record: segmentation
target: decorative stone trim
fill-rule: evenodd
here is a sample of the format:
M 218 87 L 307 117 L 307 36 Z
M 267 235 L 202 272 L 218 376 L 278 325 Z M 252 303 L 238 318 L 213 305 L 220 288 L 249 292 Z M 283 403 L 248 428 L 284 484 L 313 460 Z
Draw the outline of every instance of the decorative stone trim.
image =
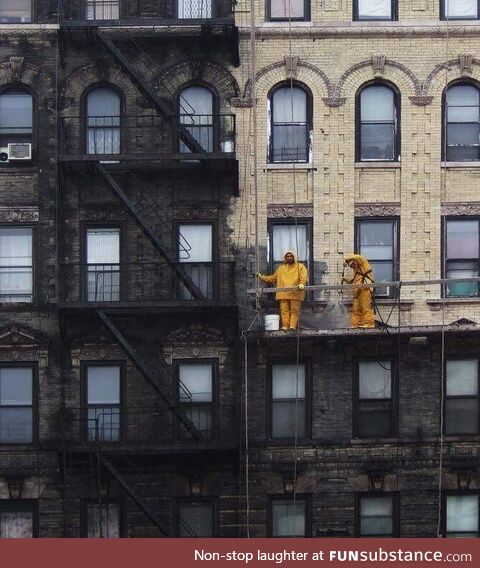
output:
M 39 211 L 38 207 L 34 206 L 17 207 L 0 207 L 0 223 L 18 223 L 39 222 Z
M 412 103 L 417 106 L 426 106 L 431 104 L 434 98 L 433 96 L 419 95 L 415 95 L 417 96 L 410 96 L 409 98 Z
M 470 216 L 468 215 L 476 216 L 480 215 L 480 202 L 465 202 L 461 203 L 444 203 L 441 208 L 441 214 L 447 216 Z
M 180 220 L 198 220 L 211 220 L 217 217 L 217 209 L 211 206 L 207 208 L 195 208 L 195 209 L 188 207 L 175 207 L 174 212 L 174 218 Z
M 333 96 L 331 97 L 323 97 L 323 101 L 327 106 L 332 107 L 339 107 L 345 104 L 347 98 L 343 97 Z
M 9 61 L 9 65 L 11 73 L 11 80 L 20 83 L 23 71 L 24 57 L 10 57 Z
M 101 346 L 91 346 L 84 348 L 80 348 L 72 349 L 71 353 L 72 367 L 79 367 L 82 361 L 100 361 L 109 360 L 120 361 L 122 362 L 126 360 L 126 354 L 116 345 L 105 345 Z
M 382 217 L 399 216 L 401 211 L 400 204 L 396 203 L 365 203 L 363 204 L 357 204 L 354 209 L 356 217 Z
M 268 205 L 267 210 L 267 214 L 268 218 L 284 219 L 285 218 L 295 218 L 295 216 L 303 218 L 308 217 L 306 218 L 313 217 L 313 205 L 309 204 L 301 204 L 293 205 L 287 204 L 289 205 Z
M 234 97 L 230 99 L 230 103 L 233 107 L 238 108 L 246 108 L 253 107 L 254 102 L 253 98 L 238 97 Z
M 473 55 L 469 53 L 462 53 L 458 55 L 459 62 L 459 66 L 462 73 L 463 74 L 471 74 L 472 72 L 473 59 Z
M 287 55 L 289 56 L 285 56 L 285 60 L 286 74 L 287 79 L 293 79 L 297 77 L 297 73 L 298 67 L 300 60 L 298 56 L 293 56 Z
M 372 66 L 375 73 L 379 73 L 382 74 L 384 73 L 386 57 L 384 54 L 377 53 L 373 53 L 372 56 Z

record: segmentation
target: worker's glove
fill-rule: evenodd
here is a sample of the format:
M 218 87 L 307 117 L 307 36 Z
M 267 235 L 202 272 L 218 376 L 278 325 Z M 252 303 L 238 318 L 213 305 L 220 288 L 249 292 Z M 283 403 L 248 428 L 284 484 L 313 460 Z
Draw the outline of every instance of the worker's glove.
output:
M 299 284 L 298 286 L 298 290 L 304 290 L 305 286 L 304 284 Z
M 260 273 L 257 273 L 256 276 L 258 279 L 263 281 L 264 276 Z

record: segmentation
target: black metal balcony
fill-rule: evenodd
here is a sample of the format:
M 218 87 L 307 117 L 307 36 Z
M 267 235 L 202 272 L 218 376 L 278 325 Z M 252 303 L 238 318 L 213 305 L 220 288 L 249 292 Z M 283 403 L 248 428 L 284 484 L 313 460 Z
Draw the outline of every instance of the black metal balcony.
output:
M 102 26 L 147 25 L 164 23 L 182 25 L 195 23 L 204 24 L 210 22 L 233 23 L 233 0 L 66 0 L 63 4 L 63 12 L 61 18 L 62 26 L 81 25 Z
M 204 296 L 203 300 L 195 300 L 181 282 L 172 275 L 172 270 L 164 263 L 104 264 L 65 264 L 61 266 L 63 274 L 64 286 L 61 305 L 65 307 L 100 308 L 149 307 L 191 309 L 196 307 L 209 309 L 213 307 L 234 306 L 234 262 L 184 262 L 176 264 L 198 287 Z
M 231 114 L 201 115 L 192 115 L 182 114 L 171 118 L 160 116 L 130 116 L 62 117 L 61 122 L 61 156 L 64 161 L 101 161 L 105 162 L 178 160 L 182 161 L 203 160 L 233 160 L 235 156 L 235 138 L 236 134 L 235 115 Z M 181 130 L 188 132 L 205 152 L 191 153 L 181 138 Z

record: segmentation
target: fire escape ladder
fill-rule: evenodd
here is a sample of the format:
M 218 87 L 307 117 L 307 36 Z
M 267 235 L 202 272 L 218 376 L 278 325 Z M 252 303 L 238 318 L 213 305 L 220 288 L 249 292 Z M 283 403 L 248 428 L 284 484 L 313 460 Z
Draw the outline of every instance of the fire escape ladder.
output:
M 125 491 L 135 502 L 155 525 L 159 530 L 163 536 L 168 537 L 170 536 L 168 532 L 164 527 L 150 507 L 140 498 L 128 482 L 114 466 L 101 452 L 98 458 L 102 464 L 113 476 Z
M 150 240 L 166 263 L 173 271 L 177 277 L 191 294 L 195 300 L 204 300 L 205 296 L 199 288 L 185 272 L 179 263 L 175 262 L 165 250 L 161 241 L 152 229 L 150 225 L 138 211 L 134 203 L 126 194 L 108 170 L 101 163 L 95 163 L 95 167 L 107 183 L 108 186 L 116 197 L 124 204 L 130 214 L 146 236 Z
M 192 135 L 185 126 L 181 124 L 180 119 L 168 104 L 162 99 L 148 80 L 151 70 L 148 65 L 144 73 L 139 72 L 130 62 L 121 50 L 115 44 L 111 39 L 107 37 L 97 30 L 96 34 L 101 43 L 109 50 L 128 73 L 140 89 L 149 96 L 154 103 L 157 110 L 174 124 L 174 128 L 178 129 L 180 139 L 192 153 L 201 154 L 206 154 L 205 150 Z
M 168 396 L 166 396 L 158 384 L 153 371 L 147 367 L 141 359 L 136 351 L 113 322 L 103 310 L 95 310 L 98 316 L 116 339 L 136 367 L 140 371 L 147 381 L 154 389 L 170 411 L 174 412 L 178 420 L 192 436 L 197 441 L 202 439 L 202 434 L 194 425 L 191 420 L 187 417 L 181 407 L 176 404 L 172 403 Z

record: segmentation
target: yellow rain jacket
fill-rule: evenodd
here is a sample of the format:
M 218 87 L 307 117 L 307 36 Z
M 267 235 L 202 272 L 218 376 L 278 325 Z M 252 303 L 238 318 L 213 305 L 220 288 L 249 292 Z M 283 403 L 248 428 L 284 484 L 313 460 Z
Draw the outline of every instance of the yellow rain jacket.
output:
M 296 260 L 296 255 L 294 251 L 286 251 L 284 257 L 289 253 L 293 255 L 295 262 L 289 266 L 286 262 L 277 269 L 273 275 L 259 275 L 259 279 L 263 282 L 273 285 L 278 288 L 296 287 L 300 284 L 306 285 L 308 280 L 308 272 L 306 266 Z M 276 292 L 276 300 L 298 300 L 303 301 L 305 297 L 305 291 L 292 291 L 290 292 Z
M 352 327 L 356 328 L 361 327 L 375 327 L 374 311 L 373 306 L 373 290 L 368 288 L 363 289 L 353 289 L 352 320 Z M 345 262 L 353 269 L 354 273 L 353 277 L 344 281 L 350 284 L 366 284 L 374 281 L 373 273 L 369 262 L 364 256 L 356 254 L 350 254 L 345 257 Z

